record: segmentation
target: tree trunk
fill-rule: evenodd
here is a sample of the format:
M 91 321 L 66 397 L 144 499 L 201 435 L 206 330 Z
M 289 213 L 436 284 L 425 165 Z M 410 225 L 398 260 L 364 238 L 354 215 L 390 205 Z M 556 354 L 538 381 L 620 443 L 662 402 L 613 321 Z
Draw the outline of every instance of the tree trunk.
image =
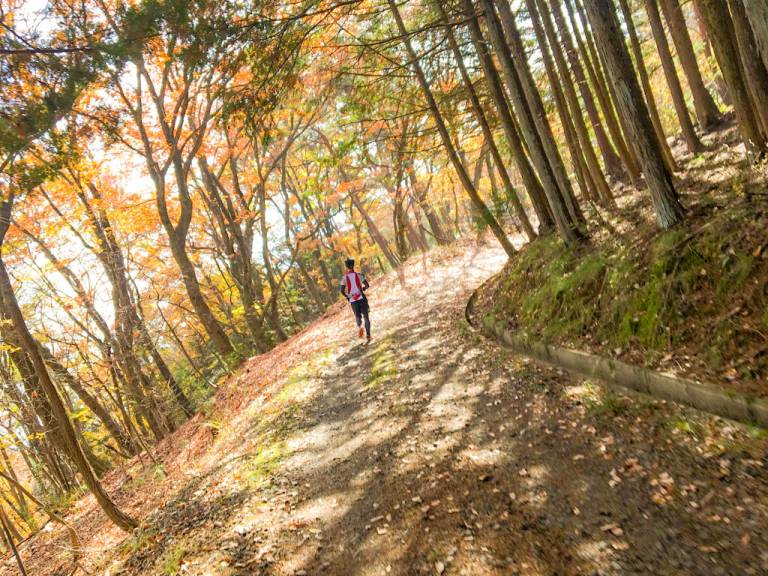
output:
M 237 354 L 227 335 L 213 314 L 205 299 L 198 281 L 194 267 L 186 251 L 185 240 L 174 234 L 170 239 L 171 249 L 175 260 L 179 267 L 184 285 L 191 304 L 201 322 L 213 345 L 221 356 L 229 363 Z
M 18 303 L 3 259 L 0 254 L 0 294 L 6 307 L 22 348 L 29 358 L 50 405 L 55 423 L 58 427 L 57 432 L 83 479 L 104 511 L 115 524 L 126 531 L 138 526 L 136 521 L 119 509 L 104 490 L 89 463 L 78 441 L 76 433 L 68 414 L 48 371 L 37 343 L 28 328 Z M 0 214 L 0 249 L 10 222 L 12 200 L 4 200 Z
M 230 147 L 228 165 L 231 174 L 232 184 L 237 200 L 233 202 L 217 177 L 212 173 L 204 156 L 197 158 L 203 184 L 201 195 L 219 229 L 218 235 L 222 250 L 225 254 L 228 269 L 237 287 L 243 307 L 246 324 L 250 333 L 253 347 L 258 351 L 263 351 L 266 345 L 262 319 L 257 312 L 257 296 L 254 284 L 252 253 L 253 242 L 252 233 L 254 216 L 250 214 L 244 216 L 238 213 L 238 209 L 242 209 L 246 203 L 240 184 L 238 160 L 228 138 L 227 142 Z
M 490 34 L 506 40 L 514 56 L 512 60 L 538 135 L 556 183 L 570 215 L 572 227 L 585 221 L 577 202 L 561 156 L 553 135 L 549 121 L 541 97 L 530 70 L 524 46 L 507 0 L 497 1 L 499 12 L 497 16 L 492 0 L 481 0 L 486 16 L 489 31 L 496 30 Z M 506 55 L 501 61 L 506 62 Z
M 259 194 L 259 224 L 261 236 L 261 245 L 262 259 L 264 264 L 267 280 L 270 287 L 270 297 L 264 312 L 277 338 L 278 342 L 283 342 L 287 340 L 287 335 L 283 329 L 280 318 L 278 302 L 278 294 L 280 287 L 277 281 L 272 262 L 269 246 L 268 226 L 266 216 L 266 190 L 262 184 Z
M 747 86 L 742 75 L 741 64 L 732 20 L 725 0 L 695 0 L 706 25 L 709 37 L 712 42 L 716 58 L 729 90 L 741 133 L 750 161 L 755 161 L 762 156 L 765 150 L 765 140 L 762 135 Z
M 670 31 L 672 38 L 677 50 L 677 55 L 691 91 L 697 118 L 702 130 L 708 130 L 720 122 L 721 115 L 711 95 L 704 84 L 695 54 L 683 12 L 678 0 L 660 0 L 660 5 Z
M 71 388 L 80 399 L 102 423 L 121 449 L 128 455 L 135 455 L 136 447 L 130 438 L 99 400 L 83 387 L 79 380 L 72 375 L 51 353 L 47 348 L 41 345 L 41 350 L 46 362 L 57 376 Z
M 491 212 L 480 197 L 465 168 L 452 142 L 446 125 L 439 110 L 427 80 L 422 69 L 417 56 L 412 46 L 406 29 L 397 7 L 396 0 L 388 0 L 389 7 L 402 38 L 402 42 L 420 86 L 447 153 L 466 191 L 473 203 L 481 212 L 484 218 L 508 256 L 512 257 L 516 251 L 503 230 Z
M 78 189 L 78 196 L 85 209 L 92 228 L 97 238 L 100 250 L 96 254 L 105 270 L 112 286 L 112 295 L 119 343 L 124 349 L 122 356 L 139 366 L 139 362 L 136 352 L 136 333 L 139 333 L 139 341 L 150 355 L 162 378 L 172 393 L 175 400 L 187 417 L 191 417 L 195 413 L 192 405 L 174 378 L 151 338 L 143 319 L 138 312 L 139 302 L 137 293 L 135 301 L 131 295 L 128 272 L 122 250 L 105 207 L 103 198 L 99 189 L 92 182 L 87 188 L 92 195 L 94 202 L 89 198 L 83 188 Z
M 687 109 L 682 89 L 665 33 L 658 8 L 657 0 L 645 0 L 646 10 L 665 76 L 667 82 L 685 142 L 690 153 L 696 155 L 704 148 L 696 134 Z
M 445 230 L 437 215 L 427 197 L 428 190 L 419 182 L 412 161 L 407 161 L 406 169 L 411 186 L 413 196 L 424 214 L 434 237 L 438 245 L 443 246 L 449 244 L 451 240 L 449 235 Z M 405 217 L 407 220 L 407 213 Z
M 483 108 L 465 65 L 461 52 L 441 3 L 433 0 L 433 4 L 438 11 L 442 22 L 445 28 L 450 47 L 453 53 L 473 110 L 476 119 L 482 130 L 486 142 L 502 181 L 507 198 L 511 201 L 523 229 L 529 241 L 535 239 L 536 235 L 515 190 L 497 145 Z
M 369 233 L 373 241 L 378 247 L 389 263 L 394 270 L 399 267 L 400 262 L 389 246 L 385 238 L 374 221 L 370 216 L 358 196 L 356 190 L 350 190 L 350 198 L 353 204 L 364 220 Z
M 584 67 L 591 82 L 603 113 L 603 117 L 616 149 L 631 180 L 636 183 L 640 178 L 639 160 L 633 148 L 626 143 L 624 135 L 620 126 L 621 118 L 617 118 L 612 103 L 612 90 L 602 75 L 600 59 L 595 55 L 591 59 L 588 45 L 582 38 L 581 30 L 576 20 L 571 0 L 564 0 L 565 5 L 573 33 Z M 590 33 L 584 22 L 584 34 Z
M 560 78 L 559 84 L 563 89 L 570 112 L 570 117 L 573 121 L 575 130 L 593 183 L 607 203 L 613 202 L 613 198 L 598 161 L 587 126 L 583 116 L 579 99 L 573 84 L 567 62 L 562 50 L 549 13 L 545 10 L 538 10 L 544 4 L 539 0 L 539 6 L 536 5 L 537 0 L 526 0 L 534 23 L 534 27 L 538 28 L 539 23 L 543 26 L 544 34 L 548 41 Z
M 540 47 L 544 64 L 564 131 L 576 173 L 587 199 L 608 204 L 613 204 L 613 198 L 609 187 L 601 170 L 582 117 L 576 94 L 571 84 L 566 87 L 562 85 L 548 42 L 548 36 L 542 22 L 535 0 L 525 0 L 536 37 Z M 567 70 L 564 60 L 560 63 Z
M 768 71 L 764 65 L 762 59 L 754 57 L 758 52 L 754 35 L 743 4 L 744 0 L 728 0 L 733 20 L 735 33 L 747 84 L 751 94 L 756 115 L 761 125 L 764 138 L 768 138 Z
M 144 322 L 143 318 L 135 316 L 133 324 L 138 328 L 141 340 L 143 344 L 152 358 L 164 383 L 170 390 L 178 406 L 180 407 L 187 418 L 191 418 L 195 413 L 195 409 L 191 401 L 186 395 L 159 352 Z
M 763 0 L 744 0 L 744 4 L 754 35 L 757 46 L 762 57 L 763 63 L 766 69 L 768 69 L 768 4 Z
M 558 232 L 567 244 L 581 240 L 582 235 L 569 212 L 540 138 L 531 112 L 526 101 L 520 79 L 513 63 L 509 48 L 495 17 L 495 12 L 488 11 L 485 18 L 492 42 L 502 67 L 502 73 L 511 99 L 516 110 L 523 136 L 539 175 Z M 473 35 L 478 37 L 478 45 L 483 41 L 477 17 L 471 16 L 468 21 L 471 33 L 474 27 Z M 463 7 L 468 16 L 473 14 L 475 10 L 471 0 L 463 0 Z
M 604 161 L 606 172 L 615 178 L 621 180 L 625 175 L 621 160 L 614 149 L 605 131 L 576 49 L 559 5 L 559 0 L 551 2 L 551 11 L 546 7 L 545 0 L 538 0 L 540 11 L 545 23 L 553 16 L 555 21 L 556 27 L 560 34 L 561 42 L 550 42 L 553 52 L 562 49 L 569 61 L 571 70 L 578 86 L 583 100 L 585 109 L 592 125 L 593 130 Z M 570 81 L 570 73 L 562 78 L 564 84 Z
M 553 229 L 555 225 L 551 210 L 541 184 L 534 170 L 529 161 L 520 138 L 518 127 L 511 113 L 498 72 L 485 44 L 477 19 L 474 16 L 467 21 L 472 41 L 487 83 L 490 95 L 500 119 L 507 143 L 512 153 L 522 180 L 539 221 L 538 233 L 544 235 Z M 459 213 L 457 208 L 456 213 L 457 220 L 456 224 L 460 231 L 458 219 Z
M 637 71 L 645 97 L 646 102 L 649 112 L 668 170 L 672 173 L 678 169 L 665 135 L 663 127 L 649 78 L 643 55 L 641 46 L 627 0 L 618 0 L 629 35 L 631 48 L 634 54 Z
M 635 75 L 612 0 L 586 0 L 586 6 L 588 15 L 606 66 L 609 77 L 614 82 L 618 99 L 619 113 L 624 114 L 631 129 L 631 138 L 636 144 L 659 224 L 664 229 L 670 228 L 683 219 L 683 209 L 677 199 L 671 176 L 667 169 L 653 129 L 651 120 Z

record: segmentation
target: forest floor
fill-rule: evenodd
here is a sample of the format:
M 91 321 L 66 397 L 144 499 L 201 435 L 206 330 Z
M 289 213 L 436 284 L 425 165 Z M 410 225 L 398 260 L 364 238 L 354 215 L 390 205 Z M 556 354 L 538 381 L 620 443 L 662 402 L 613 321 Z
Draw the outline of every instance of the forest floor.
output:
M 141 520 L 141 527 L 130 536 L 111 526 L 90 497 L 83 498 L 67 518 L 79 532 L 85 548 L 77 574 L 142 575 L 370 575 L 461 574 L 465 575 L 764 574 L 768 571 L 768 441 L 763 432 L 668 403 L 616 392 L 509 354 L 470 330 L 462 315 L 471 290 L 502 268 L 506 259 L 497 248 L 463 244 L 410 263 L 404 290 L 392 276 L 379 279 L 370 290 L 374 339 L 368 346 L 355 339 L 352 313 L 340 303 L 311 326 L 268 354 L 249 360 L 200 413 L 155 449 L 156 462 L 111 472 L 105 483 L 120 505 Z M 31 575 L 71 574 L 71 554 L 63 531 L 49 524 L 49 530 L 21 546 Z M 0 574 L 15 574 L 13 563 L 6 561 Z

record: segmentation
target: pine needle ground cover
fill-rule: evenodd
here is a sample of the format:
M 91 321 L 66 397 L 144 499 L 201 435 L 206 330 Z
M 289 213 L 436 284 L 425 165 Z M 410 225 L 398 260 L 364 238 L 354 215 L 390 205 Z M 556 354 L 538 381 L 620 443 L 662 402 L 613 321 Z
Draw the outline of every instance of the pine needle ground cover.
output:
M 715 203 L 704 208 L 687 224 L 662 233 L 649 233 L 642 226 L 626 235 L 599 238 L 584 246 L 568 248 L 555 238 L 542 238 L 524 248 L 480 293 L 478 309 L 483 316 L 506 321 L 520 336 L 589 351 L 717 383 L 757 396 L 768 396 L 768 243 L 764 234 L 768 226 L 768 203 L 754 196 L 718 209 Z

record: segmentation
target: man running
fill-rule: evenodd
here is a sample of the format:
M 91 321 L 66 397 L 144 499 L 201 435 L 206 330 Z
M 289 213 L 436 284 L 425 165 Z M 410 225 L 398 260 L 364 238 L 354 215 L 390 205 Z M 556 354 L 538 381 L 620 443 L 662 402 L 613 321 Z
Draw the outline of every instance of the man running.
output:
M 358 327 L 358 336 L 361 338 L 366 337 L 369 343 L 371 339 L 369 313 L 369 305 L 366 297 L 364 293 L 369 287 L 369 283 L 363 274 L 354 271 L 355 261 L 349 257 L 345 262 L 346 268 L 346 272 L 340 288 L 341 293 L 347 298 L 351 305 L 355 315 L 356 323 Z

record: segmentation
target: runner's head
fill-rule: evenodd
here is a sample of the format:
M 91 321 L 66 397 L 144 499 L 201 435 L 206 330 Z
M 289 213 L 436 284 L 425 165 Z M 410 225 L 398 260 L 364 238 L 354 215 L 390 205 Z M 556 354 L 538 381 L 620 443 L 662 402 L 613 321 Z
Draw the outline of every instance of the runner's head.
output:
M 354 268 L 355 263 L 354 259 L 350 258 L 347 258 L 345 261 L 346 268 L 349 270 L 353 270 Z

